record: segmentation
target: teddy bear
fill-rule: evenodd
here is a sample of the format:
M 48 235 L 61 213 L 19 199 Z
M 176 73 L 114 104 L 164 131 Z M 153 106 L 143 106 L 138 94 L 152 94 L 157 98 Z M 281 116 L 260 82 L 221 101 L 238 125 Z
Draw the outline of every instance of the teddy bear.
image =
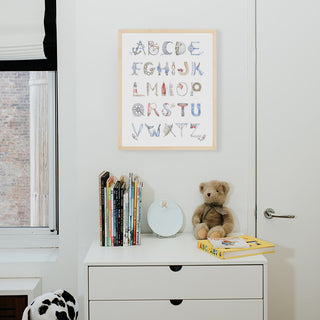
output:
M 194 235 L 196 239 L 201 240 L 208 238 L 219 238 L 227 236 L 234 229 L 234 220 L 232 214 L 228 208 L 224 207 L 225 201 L 230 188 L 227 182 L 213 180 L 208 182 L 204 182 L 199 185 L 200 192 L 203 196 L 204 202 L 202 205 L 198 206 L 193 215 L 192 220 Z

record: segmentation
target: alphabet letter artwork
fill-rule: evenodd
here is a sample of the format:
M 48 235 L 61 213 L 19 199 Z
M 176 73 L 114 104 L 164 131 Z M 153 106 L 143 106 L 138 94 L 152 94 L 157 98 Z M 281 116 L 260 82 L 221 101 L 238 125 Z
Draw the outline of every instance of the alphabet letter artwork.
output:
M 201 149 L 212 150 L 216 149 L 216 30 L 119 30 L 119 149 Z

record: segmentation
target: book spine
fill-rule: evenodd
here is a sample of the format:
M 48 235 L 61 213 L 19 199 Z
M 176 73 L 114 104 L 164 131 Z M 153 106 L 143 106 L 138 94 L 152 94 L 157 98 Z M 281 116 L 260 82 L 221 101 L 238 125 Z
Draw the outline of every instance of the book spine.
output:
M 112 187 L 111 190 L 111 213 L 112 221 L 111 225 L 112 229 L 112 235 L 111 239 L 112 243 L 111 246 L 112 246 L 116 245 L 114 243 L 114 237 L 115 233 L 114 226 L 114 187 Z
M 140 191 L 141 193 L 140 182 L 137 186 L 137 205 L 136 212 L 137 210 L 136 217 L 136 244 L 139 245 L 139 236 L 140 220 L 141 220 L 140 217 L 139 202 L 140 204 Z
M 99 189 L 100 213 L 100 244 L 101 246 L 105 246 L 105 204 L 104 193 L 104 189 L 106 186 L 107 179 L 109 178 L 109 172 L 103 171 L 99 176 Z
M 131 189 L 131 200 L 130 217 L 130 244 L 133 245 L 134 227 L 134 187 L 133 182 L 132 180 Z
M 109 187 L 108 190 L 108 210 L 109 222 L 108 229 L 109 227 L 108 234 L 108 246 L 112 246 L 112 215 L 111 198 L 111 187 Z
M 128 246 L 128 193 L 129 192 L 125 191 L 123 199 L 124 204 L 123 209 L 123 244 L 124 246 Z
M 136 236 L 137 218 L 137 181 L 134 181 L 134 204 L 133 221 L 133 245 L 136 245 L 137 243 Z
M 125 231 L 126 227 L 126 211 L 125 198 L 125 194 L 126 194 L 124 190 L 123 197 L 123 216 L 122 233 L 123 236 L 122 239 L 123 246 L 126 246 L 126 239 L 125 241 L 126 235 L 126 229 Z
M 114 246 L 118 246 L 118 187 L 115 187 L 114 190 Z
M 104 172 L 104 171 L 100 173 L 98 179 L 99 179 L 98 184 L 99 182 L 99 225 L 100 223 L 99 230 L 100 241 L 100 245 L 101 247 L 103 242 L 102 239 L 102 179 L 102 175 Z
M 142 194 L 143 184 L 141 181 L 140 188 L 139 205 L 138 204 L 139 216 L 139 220 L 138 237 L 138 243 L 140 246 L 141 242 L 141 230 L 142 220 L 141 222 L 142 218 Z
M 120 206 L 119 213 L 120 211 L 120 215 L 119 222 L 120 220 L 119 227 L 119 245 L 122 246 L 123 246 L 123 208 L 124 204 L 123 202 L 124 190 L 123 185 L 120 189 L 120 201 L 119 199 Z
M 108 237 L 109 233 L 108 232 L 109 228 L 109 224 L 108 207 L 108 202 L 107 191 L 107 187 L 108 186 L 104 187 L 104 220 L 105 224 L 104 225 L 105 235 L 104 239 L 105 246 L 108 246 Z
M 128 246 L 132 245 L 131 244 L 131 236 L 130 232 L 131 228 L 131 196 L 132 178 L 132 173 L 129 173 L 128 191 Z

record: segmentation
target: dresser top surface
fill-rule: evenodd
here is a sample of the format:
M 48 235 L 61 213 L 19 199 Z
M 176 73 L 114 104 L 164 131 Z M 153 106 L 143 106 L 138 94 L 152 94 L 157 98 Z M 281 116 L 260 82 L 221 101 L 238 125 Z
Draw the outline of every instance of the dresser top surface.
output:
M 85 259 L 85 264 L 89 266 L 110 265 L 120 266 L 133 265 L 228 265 L 251 264 L 266 264 L 267 260 L 263 255 L 259 255 L 230 259 L 220 259 L 197 248 L 197 242 L 191 233 L 178 233 L 175 237 L 169 238 L 159 238 L 153 234 L 142 234 L 141 245 L 126 247 L 102 247 L 96 241 L 92 244 Z

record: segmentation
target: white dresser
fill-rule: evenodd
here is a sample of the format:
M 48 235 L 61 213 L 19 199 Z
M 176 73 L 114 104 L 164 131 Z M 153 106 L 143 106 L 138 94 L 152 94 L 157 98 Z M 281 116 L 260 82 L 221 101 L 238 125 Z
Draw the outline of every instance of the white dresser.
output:
M 195 237 L 188 233 L 182 233 L 173 238 L 158 238 L 153 235 L 142 235 L 142 246 L 124 247 L 100 247 L 98 243 L 94 243 L 89 250 L 85 262 L 86 285 L 85 294 L 85 313 L 88 320 L 105 320 L 110 319 L 125 320 L 129 319 L 178 320 L 210 319 L 229 320 L 267 320 L 266 304 L 267 292 L 267 261 L 263 255 L 252 256 L 227 260 L 221 260 L 197 249 Z

